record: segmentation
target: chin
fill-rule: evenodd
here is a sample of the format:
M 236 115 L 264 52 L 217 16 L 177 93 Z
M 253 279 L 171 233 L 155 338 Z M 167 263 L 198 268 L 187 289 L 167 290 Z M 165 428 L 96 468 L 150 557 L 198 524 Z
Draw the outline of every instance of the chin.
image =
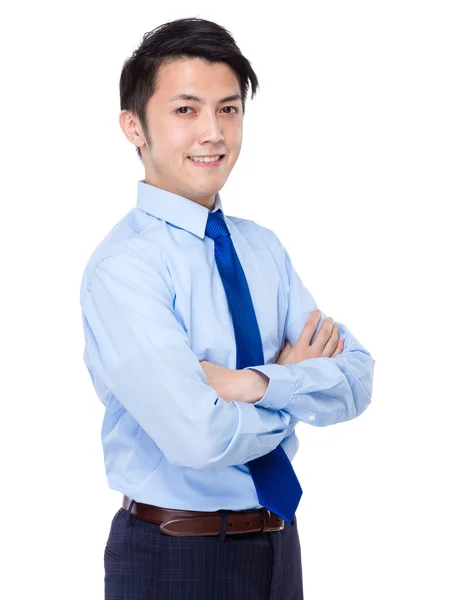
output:
M 192 193 L 196 195 L 204 196 L 217 193 L 221 189 L 225 183 L 224 177 L 220 180 L 208 182 L 204 185 L 199 181 L 195 183 L 192 182 L 192 186 L 188 181 L 187 188 L 191 189 Z

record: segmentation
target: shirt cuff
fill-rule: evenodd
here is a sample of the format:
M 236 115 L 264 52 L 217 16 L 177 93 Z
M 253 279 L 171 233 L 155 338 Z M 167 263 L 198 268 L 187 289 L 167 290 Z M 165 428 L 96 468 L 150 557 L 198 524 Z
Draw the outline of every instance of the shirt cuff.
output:
M 269 378 L 269 382 L 267 390 L 264 396 L 258 401 L 253 405 L 276 410 L 284 409 L 292 400 L 295 386 L 295 381 L 292 375 L 283 365 L 273 364 L 259 366 L 247 367 L 245 368 L 261 372 Z

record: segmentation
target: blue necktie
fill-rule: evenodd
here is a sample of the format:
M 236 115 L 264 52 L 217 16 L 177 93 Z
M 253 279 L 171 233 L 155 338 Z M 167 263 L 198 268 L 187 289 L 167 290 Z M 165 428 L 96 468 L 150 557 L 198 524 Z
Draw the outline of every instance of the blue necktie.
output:
M 264 360 L 262 342 L 253 304 L 246 278 L 232 241 L 222 211 L 209 212 L 206 228 L 206 235 L 215 241 L 215 259 L 225 291 L 233 323 L 237 352 L 237 370 L 252 366 L 264 365 Z M 280 444 L 272 451 L 247 463 L 256 489 L 258 500 L 261 505 L 291 524 L 302 494 L 302 490 L 291 462 Z

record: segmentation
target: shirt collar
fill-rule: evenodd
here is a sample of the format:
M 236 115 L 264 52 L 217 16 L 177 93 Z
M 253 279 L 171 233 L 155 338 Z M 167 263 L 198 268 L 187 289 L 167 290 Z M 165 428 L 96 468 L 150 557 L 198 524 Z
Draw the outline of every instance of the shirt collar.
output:
M 208 215 L 211 211 L 207 208 L 196 202 L 187 198 L 157 187 L 147 183 L 143 179 L 138 181 L 137 200 L 137 207 L 144 211 L 178 227 L 182 228 L 196 235 L 202 239 L 204 238 Z M 219 192 L 215 197 L 215 205 L 212 211 L 223 210 Z

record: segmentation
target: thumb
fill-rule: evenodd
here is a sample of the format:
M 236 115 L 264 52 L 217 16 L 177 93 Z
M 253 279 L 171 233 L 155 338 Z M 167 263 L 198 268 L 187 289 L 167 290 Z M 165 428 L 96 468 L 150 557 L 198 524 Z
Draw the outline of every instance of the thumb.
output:
M 292 348 L 292 347 L 289 341 L 287 339 L 286 342 L 279 356 L 279 361 L 282 360 L 284 360 L 287 355 L 288 355 Z

